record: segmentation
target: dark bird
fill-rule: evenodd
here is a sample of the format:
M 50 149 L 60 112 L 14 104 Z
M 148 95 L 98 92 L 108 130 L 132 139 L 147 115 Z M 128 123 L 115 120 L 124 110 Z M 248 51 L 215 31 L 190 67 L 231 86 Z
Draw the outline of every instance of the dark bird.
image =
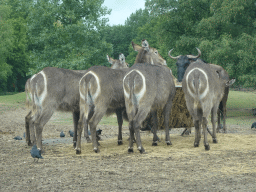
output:
M 251 127 L 252 128 L 256 128 L 256 122 L 254 122 Z
M 31 155 L 34 159 L 35 162 L 35 158 L 39 159 L 37 161 L 40 159 L 38 158 L 43 159 L 43 157 L 41 155 L 41 151 L 37 149 L 37 147 L 35 144 L 32 148 L 31 152 L 30 150 Z
M 99 128 L 96 132 L 97 137 L 98 136 L 101 135 L 102 130 L 100 129 Z
M 70 130 L 69 129 L 69 133 L 72 138 L 74 135 L 74 131 Z
M 23 139 L 19 136 L 14 137 L 13 139 L 17 140 L 21 140 Z
M 98 135 L 101 135 L 102 130 L 101 129 L 97 129 L 99 130 L 96 130 L 96 135 L 97 141 L 100 141 L 101 139 L 102 138 Z
M 60 137 L 65 137 L 65 133 L 64 135 L 63 130 L 60 134 Z

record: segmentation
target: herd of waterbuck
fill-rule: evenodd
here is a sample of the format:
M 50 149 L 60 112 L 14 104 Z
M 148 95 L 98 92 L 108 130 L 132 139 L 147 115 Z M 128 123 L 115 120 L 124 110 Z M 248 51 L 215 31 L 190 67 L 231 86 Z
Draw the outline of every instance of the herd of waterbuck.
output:
M 136 140 L 137 147 L 141 154 L 145 151 L 141 143 L 140 132 L 141 125 L 149 113 L 154 120 L 154 125 L 152 129 L 153 135 L 153 145 L 157 145 L 157 110 L 163 110 L 165 131 L 166 135 L 165 141 L 167 145 L 171 145 L 169 133 L 169 117 L 171 113 L 172 104 L 176 89 L 172 72 L 167 66 L 166 62 L 155 48 L 150 47 L 146 40 L 142 40 L 142 45 L 140 46 L 132 42 L 133 49 L 138 52 L 134 65 L 131 67 L 125 62 L 125 58 L 123 54 L 119 54 L 119 60 L 112 59 L 107 55 L 108 62 L 112 64 L 111 68 L 100 66 L 94 66 L 86 70 L 71 70 L 51 67 L 47 67 L 27 80 L 25 87 L 27 96 L 26 103 L 30 110 L 25 118 L 26 136 L 27 145 L 32 145 L 36 144 L 38 149 L 42 151 L 42 133 L 44 125 L 47 123 L 55 111 L 69 111 L 73 113 L 74 133 L 73 144 L 77 154 L 81 154 L 81 139 L 83 128 L 87 143 L 91 141 L 88 134 L 88 124 L 90 129 L 93 147 L 94 152 L 99 152 L 96 128 L 103 116 L 116 113 L 119 128 L 118 137 L 118 145 L 122 144 L 122 130 L 123 118 L 129 121 L 129 128 L 130 132 L 128 152 L 133 152 L 133 144 Z M 224 116 L 224 131 L 226 131 L 225 119 L 226 113 L 226 104 L 229 88 L 235 81 L 234 79 L 230 80 L 226 71 L 221 67 L 217 65 L 209 64 L 200 59 L 201 53 L 198 48 L 198 56 L 189 55 L 173 57 L 170 50 L 168 54 L 172 59 L 177 59 L 178 75 L 178 81 L 182 83 L 182 87 L 185 97 L 187 107 L 193 119 L 195 127 L 195 139 L 194 146 L 198 148 L 201 136 L 201 125 L 203 129 L 204 139 L 204 145 L 206 150 L 210 149 L 207 139 L 207 127 L 208 123 L 207 119 L 211 112 L 211 119 L 213 130 L 212 134 L 213 142 L 217 144 L 216 131 L 217 112 L 218 114 L 218 131 L 220 123 L 220 108 L 223 112 Z

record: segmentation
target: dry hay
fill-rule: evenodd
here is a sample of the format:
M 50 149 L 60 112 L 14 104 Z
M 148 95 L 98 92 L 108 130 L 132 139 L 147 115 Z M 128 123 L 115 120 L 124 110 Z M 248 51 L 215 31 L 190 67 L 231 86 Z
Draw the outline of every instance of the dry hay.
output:
M 200 162 L 209 164 L 208 170 L 211 172 L 221 172 L 226 175 L 229 174 L 252 173 L 256 173 L 256 167 L 252 167 L 252 160 L 248 159 L 248 155 L 255 155 L 256 143 L 256 135 L 246 135 L 224 134 L 217 134 L 219 144 L 213 144 L 210 137 L 207 137 L 211 147 L 210 151 L 204 151 L 203 140 L 198 148 L 193 148 L 194 136 L 181 137 L 177 135 L 171 136 L 173 146 L 167 146 L 164 141 L 159 143 L 157 147 L 152 146 L 152 135 L 147 135 L 142 138 L 142 142 L 147 154 L 141 155 L 136 149 L 136 144 L 134 144 L 134 153 L 128 153 L 127 150 L 128 143 L 127 138 L 124 138 L 124 145 L 118 146 L 115 139 L 110 139 L 100 142 L 100 153 L 95 153 L 91 143 L 82 143 L 82 154 L 76 155 L 71 143 L 70 144 L 52 145 L 46 146 L 45 151 L 44 158 L 49 159 L 55 158 L 60 159 L 67 159 L 80 158 L 88 160 L 107 158 L 112 158 L 117 156 L 121 158 L 138 158 L 142 159 L 162 158 L 174 161 L 184 161 L 186 158 L 188 163 L 195 163 L 192 161 L 198 161 L 200 158 Z M 160 137 L 165 137 L 163 133 Z M 214 164 L 210 162 L 214 160 Z M 162 141 L 165 139 L 161 138 Z
M 187 108 L 185 98 L 184 91 L 183 93 L 182 87 L 176 87 L 176 92 L 175 96 L 173 100 L 173 104 L 169 120 L 169 127 L 172 128 L 180 128 L 184 127 L 185 128 L 189 128 L 194 127 L 193 121 L 191 116 Z M 164 123 L 163 125 L 164 120 L 164 116 L 162 114 L 162 110 L 158 110 L 157 112 L 158 122 L 158 129 L 163 129 L 164 127 Z M 150 119 L 150 114 L 149 114 L 146 121 L 143 123 L 143 127 L 147 126 L 148 121 L 150 125 L 152 128 L 154 121 L 153 123 L 153 118 Z

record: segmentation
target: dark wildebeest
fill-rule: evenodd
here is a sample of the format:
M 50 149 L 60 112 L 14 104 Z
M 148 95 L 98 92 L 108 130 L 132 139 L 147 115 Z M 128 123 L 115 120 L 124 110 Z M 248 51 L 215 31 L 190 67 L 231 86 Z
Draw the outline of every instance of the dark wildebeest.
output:
M 175 57 L 171 56 L 171 53 L 173 49 L 170 50 L 168 54 L 170 58 L 175 59 L 177 59 L 176 66 L 177 66 L 178 80 L 180 82 L 181 82 L 184 76 L 186 70 L 189 65 L 197 60 L 199 60 L 203 62 L 203 64 L 207 64 L 207 63 L 199 58 L 201 56 L 201 52 L 197 47 L 198 54 L 197 56 L 191 55 L 182 55 Z M 227 132 L 226 125 L 226 105 L 228 97 L 229 89 L 229 87 L 225 87 L 224 94 L 224 95 L 219 105 L 218 116 L 218 124 L 217 131 L 218 133 L 220 128 L 221 130 L 220 118 L 221 120 L 220 112 L 222 112 L 223 118 L 223 129 L 225 134 Z M 213 64 L 209 64 L 217 73 L 219 77 L 220 78 L 227 81 L 229 80 L 229 76 L 227 72 L 220 66 Z M 184 133 L 186 130 L 183 132 Z
M 210 148 L 209 144 L 207 140 L 207 132 L 206 130 L 208 125 L 208 121 L 207 119 L 211 112 L 211 119 L 213 130 L 212 136 L 213 140 L 213 143 L 217 143 L 216 132 L 216 128 L 217 112 L 219 104 L 224 94 L 224 90 L 226 86 L 232 85 L 235 81 L 234 79 L 227 81 L 220 78 L 216 72 L 209 65 L 205 65 L 203 61 L 198 60 L 195 62 L 190 64 L 187 69 L 185 73 L 184 77 L 182 81 L 182 88 L 184 92 L 187 107 L 193 119 L 195 127 L 195 139 L 194 146 L 198 148 L 201 137 L 201 126 L 203 127 L 204 141 L 205 150 L 209 150 Z
M 80 80 L 86 72 L 86 70 L 77 71 L 73 70 L 64 69 L 51 67 L 47 67 L 27 80 L 25 87 L 26 93 L 27 94 L 26 105 L 32 109 L 25 118 L 26 130 L 26 139 L 29 145 L 36 144 L 39 150 L 43 149 L 42 148 L 42 133 L 44 125 L 48 122 L 51 117 L 56 110 L 61 111 L 68 111 L 73 113 L 74 133 L 73 141 L 75 147 L 77 139 L 77 126 L 79 118 L 80 112 L 79 103 L 80 99 L 79 90 L 79 82 Z M 117 67 L 118 62 L 113 62 L 112 67 Z M 126 66 L 127 68 L 127 64 L 122 62 Z M 36 138 L 35 135 L 34 129 L 36 132 Z M 87 133 L 87 138 L 89 138 Z
M 94 151 L 99 153 L 98 143 L 96 139 L 96 128 L 98 124 L 102 118 L 105 114 L 110 114 L 117 110 L 121 110 L 119 114 L 121 120 L 119 125 L 122 125 L 122 116 L 125 112 L 125 104 L 122 81 L 124 76 L 130 69 L 119 69 L 114 70 L 103 67 L 91 67 L 88 71 L 83 77 L 80 81 L 79 85 L 80 95 L 80 117 L 78 129 L 78 137 L 76 151 L 77 155 L 81 153 L 81 128 L 84 123 L 86 128 L 89 123 L 93 143 Z M 144 40 L 142 42 L 142 47 L 137 45 L 132 42 L 133 48 L 139 52 L 136 58 L 143 62 L 149 62 L 153 64 L 157 63 L 166 65 L 166 61 L 159 55 L 156 49 L 149 47 L 148 41 Z M 119 126 L 118 144 L 122 144 L 122 137 L 121 126 Z
M 172 101 L 175 95 L 175 87 L 171 70 L 167 66 L 159 65 L 156 63 L 153 65 L 142 63 L 137 63 L 131 67 L 129 71 L 125 76 L 123 80 L 123 84 L 125 101 L 126 110 L 129 121 L 130 137 L 128 152 L 133 152 L 133 147 L 134 133 L 136 137 L 137 148 L 141 153 L 145 152 L 141 142 L 140 133 L 140 128 L 143 122 L 146 118 L 149 113 L 151 113 L 154 119 L 154 126 L 153 130 L 154 132 L 153 145 L 156 145 L 157 137 L 155 133 L 158 127 L 157 120 L 157 110 L 163 110 L 165 130 L 166 132 L 166 141 L 167 145 L 171 145 L 169 133 L 169 117 L 171 110 L 172 105 Z

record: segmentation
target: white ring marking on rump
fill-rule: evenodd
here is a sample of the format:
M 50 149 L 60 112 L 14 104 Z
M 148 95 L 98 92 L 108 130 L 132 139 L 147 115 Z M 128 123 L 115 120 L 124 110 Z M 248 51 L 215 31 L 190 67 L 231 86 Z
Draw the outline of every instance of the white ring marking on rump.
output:
M 187 88 L 189 93 L 193 98 L 198 97 L 194 94 L 193 94 L 188 85 L 188 78 L 192 71 L 193 72 L 195 70 L 199 70 L 205 77 L 207 81 L 207 85 L 206 88 L 203 93 L 199 95 L 199 99 L 203 99 L 207 94 L 209 92 L 209 88 L 208 77 L 204 70 L 203 70 L 199 68 L 195 68 L 190 71 L 189 72 L 186 77 Z
M 80 85 L 81 85 L 81 81 L 86 75 L 91 74 L 93 75 L 96 80 L 97 84 L 97 89 L 94 95 L 93 94 L 93 99 L 97 98 L 101 91 L 100 86 L 100 82 L 99 78 L 96 73 L 92 72 L 94 71 L 90 71 L 88 72 L 80 79 L 79 84 Z M 81 92 L 80 87 L 79 85 L 80 98 L 81 97 L 84 101 L 85 99 L 85 95 Z
M 135 94 L 135 95 L 139 96 L 137 98 L 139 101 L 144 95 L 146 91 L 146 81 L 144 76 L 141 72 L 136 69 L 134 69 L 127 74 L 125 76 L 123 80 L 123 86 L 124 84 L 125 78 L 132 72 L 134 71 L 138 73 L 141 77 L 143 82 L 143 86 L 139 93 Z M 124 93 L 125 97 L 129 98 L 130 95 L 125 89 L 124 87 Z M 134 85 L 135 87 L 135 84 Z

